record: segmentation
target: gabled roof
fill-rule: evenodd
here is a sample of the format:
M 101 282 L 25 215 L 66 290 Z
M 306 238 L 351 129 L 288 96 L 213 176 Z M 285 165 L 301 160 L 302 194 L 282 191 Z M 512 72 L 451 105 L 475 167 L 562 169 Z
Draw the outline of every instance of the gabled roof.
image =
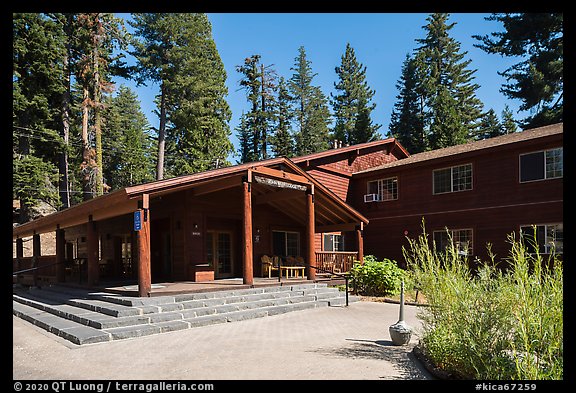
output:
M 408 157 L 382 165 L 353 173 L 353 175 L 364 174 L 384 169 L 418 163 L 440 158 L 452 156 L 511 144 L 563 133 L 563 122 L 555 124 L 513 133 L 505 135 L 482 140 L 467 143 L 430 151 L 414 154 Z
M 407 150 L 394 138 L 386 138 L 388 139 L 379 140 L 353 145 L 330 149 L 320 152 L 291 158 L 292 162 L 299 163 L 309 161 L 340 154 L 355 151 L 359 151 L 377 146 L 382 146 L 392 144 L 406 157 L 410 156 Z
M 287 158 L 281 157 L 263 161 L 241 164 L 173 178 L 146 183 L 139 185 L 127 187 L 81 203 L 56 213 L 13 227 L 13 238 L 28 236 L 34 233 L 41 233 L 86 223 L 90 215 L 96 221 L 131 213 L 138 208 L 138 201 L 146 194 L 152 197 L 196 187 L 203 187 L 203 192 L 208 193 L 224 189 L 233 185 L 241 185 L 240 181 L 233 183 L 250 170 L 265 167 L 269 168 L 280 167 L 282 171 L 287 168 L 286 177 L 290 177 L 289 171 L 301 179 L 306 179 L 306 183 L 314 185 L 317 196 L 322 203 L 326 205 L 326 211 L 322 218 L 324 225 L 331 224 L 337 225 L 344 223 L 369 223 L 366 218 L 339 198 L 331 191 Z M 277 206 L 279 202 L 271 202 Z

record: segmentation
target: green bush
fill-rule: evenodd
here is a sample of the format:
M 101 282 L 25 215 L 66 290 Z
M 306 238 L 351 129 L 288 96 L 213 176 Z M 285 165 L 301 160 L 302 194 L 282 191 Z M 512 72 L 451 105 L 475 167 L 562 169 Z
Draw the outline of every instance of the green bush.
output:
M 529 253 L 523 239 L 517 240 L 511 234 L 508 239 L 511 248 L 507 269 L 503 270 L 496 267 L 493 261 L 480 263 L 475 273 L 471 272 L 466 261 L 453 249 L 438 254 L 429 244 L 425 233 L 415 240 L 409 240 L 409 250 L 404 250 L 408 266 L 430 305 L 421 309 L 418 316 L 422 321 L 421 347 L 434 363 L 446 371 L 463 378 L 482 379 L 563 379 L 563 270 L 561 261 L 553 254 L 549 261 L 544 261 L 541 255 Z
M 356 293 L 369 296 L 382 296 L 399 293 L 402 279 L 405 277 L 405 271 L 398 267 L 396 262 L 392 260 L 386 259 L 382 261 L 377 261 L 375 257 L 371 255 L 364 256 L 364 263 L 360 264 L 359 262 L 355 263 L 350 271 L 351 285 Z

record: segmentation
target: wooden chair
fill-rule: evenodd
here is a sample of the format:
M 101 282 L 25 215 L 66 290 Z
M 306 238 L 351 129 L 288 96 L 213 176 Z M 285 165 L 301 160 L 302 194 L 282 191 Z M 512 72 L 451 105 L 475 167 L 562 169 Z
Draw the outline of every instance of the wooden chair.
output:
M 275 271 L 279 270 L 277 266 L 278 266 L 278 258 L 280 258 L 275 256 L 271 257 L 267 256 L 268 255 L 264 255 L 261 257 L 262 269 L 262 273 L 263 277 L 268 276 L 268 278 L 272 278 L 272 271 L 277 270 Z

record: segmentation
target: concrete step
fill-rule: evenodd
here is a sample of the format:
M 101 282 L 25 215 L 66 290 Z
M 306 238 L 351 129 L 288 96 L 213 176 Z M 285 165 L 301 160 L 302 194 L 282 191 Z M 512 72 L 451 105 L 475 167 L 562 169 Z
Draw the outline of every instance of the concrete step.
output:
M 14 314 L 78 345 L 136 337 L 221 323 L 239 321 L 275 315 L 298 310 L 329 306 L 343 306 L 345 302 L 345 294 L 337 289 L 322 283 L 305 284 L 185 294 L 147 298 L 133 298 L 101 292 L 90 292 L 74 289 L 44 288 L 13 292 L 13 309 Z M 351 295 L 349 301 L 360 300 Z

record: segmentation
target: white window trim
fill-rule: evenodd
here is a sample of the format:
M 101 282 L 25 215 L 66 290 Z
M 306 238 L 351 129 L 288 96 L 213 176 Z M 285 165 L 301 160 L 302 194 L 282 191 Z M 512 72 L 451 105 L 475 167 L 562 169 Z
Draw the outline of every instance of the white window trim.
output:
M 471 247 L 469 247 L 470 251 L 469 254 L 463 255 L 467 257 L 474 255 L 474 232 L 473 228 L 462 228 L 452 229 L 448 228 L 448 230 L 452 239 L 453 242 L 454 240 L 454 232 L 457 231 L 470 231 L 471 233 Z M 446 233 L 446 228 L 442 230 L 436 230 L 432 232 L 433 239 L 434 241 L 434 234 L 437 233 Z
M 463 164 L 451 166 L 447 167 L 439 168 L 432 170 L 432 191 L 433 195 L 437 195 L 453 193 L 472 191 L 474 188 L 474 167 L 471 162 Z M 459 167 L 470 165 L 471 169 L 471 189 L 460 190 L 454 191 L 453 173 L 453 169 Z M 435 187 L 434 172 L 443 170 L 450 169 L 450 173 L 451 191 L 435 192 Z
M 530 224 L 520 225 L 519 228 L 519 233 L 521 233 L 523 228 L 527 228 L 529 229 L 531 234 L 533 233 L 533 228 L 534 226 L 538 227 L 541 226 L 545 227 L 545 237 L 547 234 L 547 229 L 550 225 L 551 226 L 563 225 L 563 222 L 548 222 L 550 223 L 534 224 Z M 544 243 L 545 251 L 543 254 L 550 254 L 550 251 L 551 247 Z M 563 251 L 555 251 L 557 255 L 558 254 L 563 254 Z M 564 239 L 561 240 L 564 241 Z
M 372 180 L 367 181 L 367 188 L 366 190 L 367 194 L 374 194 L 370 192 L 370 183 L 375 183 L 373 182 L 379 183 L 377 187 L 378 191 L 379 192 L 375 195 L 378 195 L 378 201 L 376 202 L 385 202 L 394 201 L 399 199 L 399 183 L 398 176 L 393 176 L 389 177 L 380 179 Z M 396 181 L 396 197 L 391 199 L 387 199 L 383 200 L 382 197 L 382 193 L 379 191 L 383 190 L 383 185 L 384 181 L 388 180 L 392 180 L 395 179 Z
M 563 147 L 558 147 L 554 148 L 541 150 L 538 150 L 524 153 L 520 153 L 518 157 L 518 180 L 520 184 L 544 181 L 558 179 L 563 179 L 563 169 L 562 172 L 562 176 L 554 177 L 547 177 L 546 164 L 546 152 L 554 150 L 563 149 Z M 522 168 L 521 163 L 521 157 L 526 155 L 537 154 L 535 153 L 544 153 L 544 158 L 543 162 L 544 168 L 544 178 L 540 179 L 521 181 L 521 172 Z

